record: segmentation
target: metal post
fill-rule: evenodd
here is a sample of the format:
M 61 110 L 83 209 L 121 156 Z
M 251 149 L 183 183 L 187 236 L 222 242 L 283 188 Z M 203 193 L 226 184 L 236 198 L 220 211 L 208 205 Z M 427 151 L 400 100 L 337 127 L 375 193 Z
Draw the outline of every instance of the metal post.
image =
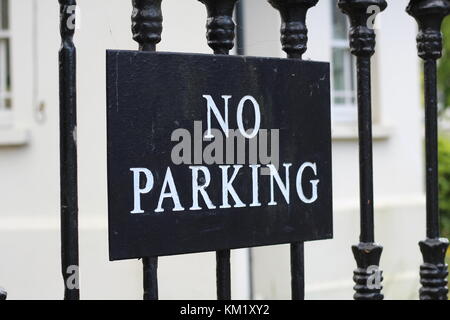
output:
M 235 31 L 235 24 L 233 21 L 233 14 L 237 0 L 198 0 L 206 6 L 208 19 L 206 23 L 208 44 L 215 54 L 219 54 L 228 55 L 230 50 L 234 47 Z M 216 260 L 217 296 L 218 300 L 231 300 L 231 277 L 230 254 L 230 250 L 221 250 L 216 252 Z
M 282 21 L 281 30 L 281 41 L 283 50 L 287 53 L 287 58 L 298 59 L 302 60 L 302 55 L 307 51 L 308 31 L 306 24 L 306 19 L 307 11 L 318 3 L 318 0 L 296 0 L 292 1 L 274 0 L 268 0 L 271 5 L 280 12 Z M 291 288 L 293 300 L 304 300 L 305 295 L 304 268 L 304 242 L 291 243 L 290 251 L 291 263 Z
M 371 58 L 375 52 L 375 32 L 372 25 L 368 25 L 375 19 L 370 19 L 373 15 L 373 11 L 369 9 L 375 6 L 380 13 L 388 6 L 385 0 L 339 0 L 338 5 L 342 12 L 348 16 L 351 24 L 350 35 L 350 45 L 351 53 L 357 57 L 358 117 L 359 137 L 360 179 L 360 243 L 351 247 L 358 267 L 354 272 L 355 289 L 354 300 L 381 300 L 385 297 L 381 293 L 382 270 L 378 269 L 382 251 L 382 247 L 375 243 L 374 230 L 373 174 L 372 139 L 371 79 L 371 71 L 370 66 Z M 374 279 L 371 284 L 370 278 Z
M 161 41 L 162 25 L 163 18 L 161 8 L 161 4 L 162 0 L 132 0 L 133 7 L 132 18 L 132 28 L 133 38 L 139 45 L 139 50 L 144 51 L 156 51 L 156 45 Z M 142 259 L 143 269 L 143 287 L 144 289 L 143 300 L 158 300 L 158 281 L 157 277 L 158 257 L 145 257 Z
M 407 12 L 416 19 L 419 26 L 419 32 L 417 38 L 418 55 L 424 60 L 425 114 L 426 152 L 426 233 L 427 239 L 419 243 L 424 262 L 420 268 L 421 285 L 420 300 L 447 300 L 448 289 L 447 284 L 448 267 L 445 263 L 445 256 L 449 240 L 440 238 L 439 223 L 438 157 L 437 104 L 437 86 L 436 61 L 442 56 L 442 35 L 440 31 L 442 21 L 450 12 L 450 3 L 446 0 L 411 0 L 407 8 Z
M 79 264 L 78 251 L 78 208 L 77 185 L 77 153 L 76 130 L 76 50 L 73 40 L 75 28 L 75 16 L 76 0 L 59 0 L 60 8 L 60 30 L 62 43 L 59 53 L 60 122 L 60 174 L 61 218 L 61 264 L 65 290 L 64 295 L 64 299 L 69 300 L 79 300 L 78 275 L 78 268 Z

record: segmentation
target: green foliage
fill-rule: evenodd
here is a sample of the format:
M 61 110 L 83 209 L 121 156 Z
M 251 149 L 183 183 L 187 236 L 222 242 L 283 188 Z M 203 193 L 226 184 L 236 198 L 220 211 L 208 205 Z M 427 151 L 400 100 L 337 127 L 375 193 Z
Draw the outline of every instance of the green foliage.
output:
M 441 221 L 442 236 L 450 239 L 450 138 L 441 137 L 438 144 L 439 152 L 439 201 Z
M 447 17 L 443 22 L 442 26 L 443 40 L 443 57 L 439 60 L 438 69 L 438 84 L 440 92 L 442 95 L 442 105 L 444 109 L 450 107 L 450 17 Z

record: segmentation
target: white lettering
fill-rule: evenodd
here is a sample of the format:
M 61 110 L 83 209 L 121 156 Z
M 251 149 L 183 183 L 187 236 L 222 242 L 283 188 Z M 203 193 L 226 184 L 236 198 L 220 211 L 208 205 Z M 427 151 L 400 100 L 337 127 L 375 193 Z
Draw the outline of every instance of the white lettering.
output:
M 211 139 L 214 137 L 211 132 L 211 110 L 212 110 L 221 128 L 228 138 L 228 131 L 229 127 L 228 120 L 228 105 L 229 99 L 233 96 L 223 95 L 222 97 L 224 101 L 224 106 L 225 120 L 221 115 L 213 99 L 210 95 L 202 95 L 207 101 L 207 127 L 208 125 L 207 132 L 205 138 Z
M 296 181 L 297 192 L 299 197 L 303 202 L 308 204 L 312 203 L 316 201 L 318 197 L 317 190 L 317 186 L 319 182 L 319 180 L 318 179 L 314 180 L 310 180 L 310 182 L 312 186 L 312 193 L 311 198 L 307 198 L 304 193 L 302 185 L 302 181 L 303 173 L 306 168 L 310 168 L 314 171 L 314 175 L 317 175 L 317 170 L 316 163 L 306 162 L 299 169 L 297 174 Z
M 152 175 L 151 171 L 145 168 L 132 168 L 129 170 L 133 172 L 133 179 L 134 201 L 134 209 L 130 213 L 134 214 L 143 213 L 145 212 L 141 208 L 141 194 L 145 194 L 151 191 L 153 187 L 154 183 L 153 173 Z M 144 188 L 140 188 L 141 183 L 140 178 L 142 172 L 146 178 L 146 183 Z
M 217 208 L 213 204 L 205 189 L 205 188 L 209 186 L 211 179 L 210 172 L 207 167 L 201 166 L 197 167 L 193 166 L 188 167 L 192 170 L 192 200 L 193 204 L 190 210 L 200 210 L 202 209 L 199 205 L 198 199 L 199 191 L 208 208 L 209 209 L 213 209 Z M 204 177 L 204 181 L 200 186 L 198 179 L 199 179 L 198 174 L 199 171 L 202 171 Z
M 250 166 L 252 169 L 252 198 L 253 200 L 251 204 L 250 203 L 250 207 L 254 207 L 261 206 L 261 204 L 259 201 L 259 191 L 258 168 L 262 167 L 260 166 L 262 165 L 250 165 Z
M 162 208 L 162 204 L 165 198 L 172 198 L 172 199 L 174 203 L 174 207 L 173 211 L 181 211 L 186 210 L 181 206 L 180 202 L 176 187 L 175 186 L 174 180 L 171 172 L 170 167 L 168 167 L 166 173 L 159 199 L 157 209 L 155 209 L 155 212 L 164 212 L 164 209 Z M 170 191 L 166 193 L 165 191 L 167 187 L 168 186 Z
M 280 176 L 278 172 L 273 164 L 268 164 L 267 167 L 269 167 L 270 171 L 270 189 L 271 201 L 267 204 L 270 205 L 277 205 L 277 203 L 274 198 L 274 180 L 276 181 L 279 188 L 285 199 L 288 205 L 290 202 L 290 197 L 289 174 L 289 167 L 293 165 L 291 164 L 282 164 L 285 168 L 286 183 L 283 183 Z
M 260 128 L 261 118 L 260 108 L 258 103 L 255 98 L 252 98 L 254 97 L 248 95 L 248 96 L 243 97 L 239 103 L 237 110 L 237 121 L 238 127 L 242 135 L 247 138 L 250 139 L 254 138 L 257 135 Z M 243 109 L 246 101 L 251 101 L 254 109 L 255 115 L 255 123 L 253 128 L 253 132 L 249 134 L 246 131 L 243 124 Z

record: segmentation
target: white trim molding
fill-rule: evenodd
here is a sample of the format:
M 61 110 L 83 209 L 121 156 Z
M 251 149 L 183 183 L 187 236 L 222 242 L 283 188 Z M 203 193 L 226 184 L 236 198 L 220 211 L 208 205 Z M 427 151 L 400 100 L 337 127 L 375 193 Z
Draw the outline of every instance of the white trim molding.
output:
M 0 147 L 25 146 L 30 142 L 30 137 L 29 130 L 24 128 L 21 128 L 9 127 L 7 128 L 0 128 Z
M 351 122 L 347 124 L 333 124 L 332 129 L 332 139 L 336 141 L 351 141 L 358 140 L 358 127 L 356 123 L 352 124 Z M 394 131 L 394 127 L 386 125 L 374 124 L 373 127 L 373 140 L 384 140 L 389 139 L 392 135 Z

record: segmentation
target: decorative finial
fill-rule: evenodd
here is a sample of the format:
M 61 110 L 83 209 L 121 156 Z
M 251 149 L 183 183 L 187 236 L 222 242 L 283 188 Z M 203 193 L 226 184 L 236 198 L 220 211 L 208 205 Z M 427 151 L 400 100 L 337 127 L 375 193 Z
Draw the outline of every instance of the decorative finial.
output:
M 447 300 L 448 289 L 447 285 L 448 267 L 445 263 L 445 256 L 449 244 L 447 239 L 428 239 L 419 243 L 420 248 L 422 253 L 424 262 L 420 267 L 420 281 L 422 285 L 419 292 L 421 300 Z
M 215 54 L 228 54 L 230 50 L 234 47 L 235 29 L 235 24 L 232 19 L 235 5 L 238 0 L 198 0 L 206 5 L 208 18 L 207 21 L 207 35 L 208 45 L 213 49 Z
M 132 20 L 132 31 L 134 40 L 139 43 L 139 49 L 143 51 L 155 51 L 157 43 L 161 41 L 162 26 L 163 18 L 161 8 L 161 4 L 162 0 L 132 0 L 133 5 Z
M 440 30 L 442 22 L 445 16 L 449 14 L 450 10 L 450 5 L 448 1 L 444 0 L 411 0 L 406 10 L 409 15 L 413 16 L 417 21 L 419 28 L 419 32 L 417 38 L 418 55 L 423 59 L 439 59 L 442 54 L 442 35 Z
M 377 244 L 371 243 L 360 243 L 357 245 L 352 246 L 353 254 L 357 263 L 357 268 L 354 272 L 353 280 L 355 281 L 354 291 L 355 289 L 354 300 L 381 300 L 385 297 L 381 292 L 382 288 L 383 288 L 381 284 L 383 279 L 382 272 L 379 268 L 380 260 L 383 248 Z
M 267 0 L 273 7 L 279 11 L 282 19 L 281 32 L 282 49 L 287 53 L 289 58 L 297 58 L 301 59 L 303 54 L 306 52 L 307 48 L 308 35 L 307 37 L 308 30 L 306 26 L 306 17 L 307 11 L 318 3 L 318 0 Z
M 384 0 L 339 0 L 338 5 L 342 12 L 346 14 L 349 17 L 351 26 L 350 31 L 350 52 L 356 56 L 367 56 L 369 57 L 373 55 L 375 51 L 375 32 L 373 28 L 374 27 L 368 24 L 374 20 L 370 17 L 375 13 L 369 8 L 374 7 L 378 8 L 378 12 L 381 12 L 385 10 L 387 6 L 387 2 Z

